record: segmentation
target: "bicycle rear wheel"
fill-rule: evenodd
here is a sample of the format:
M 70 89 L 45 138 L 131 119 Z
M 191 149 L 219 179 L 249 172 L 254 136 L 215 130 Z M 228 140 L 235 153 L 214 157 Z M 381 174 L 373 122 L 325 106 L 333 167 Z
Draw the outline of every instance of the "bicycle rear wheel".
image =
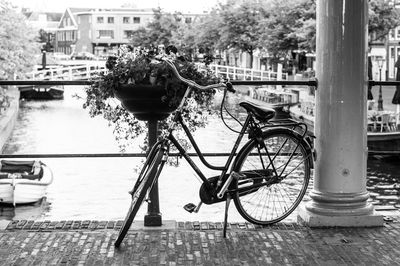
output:
M 263 133 L 263 142 L 265 145 L 260 144 L 254 139 L 249 142 L 242 150 L 239 154 L 234 169 L 238 173 L 242 174 L 242 178 L 233 183 L 232 188 L 235 192 L 233 196 L 236 208 L 242 216 L 248 221 L 255 224 L 266 225 L 275 223 L 287 217 L 298 206 L 306 192 L 310 178 L 311 156 L 311 150 L 300 135 L 293 131 L 285 128 L 274 128 Z
M 159 175 L 164 164 L 165 163 L 161 161 L 164 153 L 162 149 L 158 148 L 154 153 L 150 153 L 149 156 L 154 157 L 147 160 L 136 183 L 132 192 L 132 201 L 126 217 L 120 230 L 117 238 L 114 244 L 118 248 L 126 235 L 141 205 L 148 190 L 150 189 L 157 179 Z

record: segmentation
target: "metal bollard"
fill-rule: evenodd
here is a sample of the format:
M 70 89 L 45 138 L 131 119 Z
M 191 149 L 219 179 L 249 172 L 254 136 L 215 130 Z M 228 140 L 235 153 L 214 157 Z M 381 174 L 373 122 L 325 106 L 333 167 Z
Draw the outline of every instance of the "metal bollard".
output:
M 154 185 L 152 189 L 149 194 L 150 201 L 148 204 L 148 211 L 144 218 L 144 226 L 161 226 L 162 224 L 162 219 L 161 214 L 159 208 L 159 199 L 158 184 L 158 180 Z M 156 120 L 149 120 L 148 122 L 149 138 L 149 149 L 156 143 L 158 135 L 158 121 Z

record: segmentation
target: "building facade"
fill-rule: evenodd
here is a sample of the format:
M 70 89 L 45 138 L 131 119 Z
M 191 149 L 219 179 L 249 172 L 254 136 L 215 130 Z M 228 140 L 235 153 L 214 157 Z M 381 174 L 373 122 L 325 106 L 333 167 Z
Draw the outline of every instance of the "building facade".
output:
M 395 79 L 396 77 L 396 69 L 395 65 L 397 60 L 399 59 L 400 53 L 400 27 L 398 27 L 390 31 L 387 42 L 385 53 L 387 56 L 387 62 L 386 64 L 388 71 L 387 75 L 389 79 Z
M 128 44 L 133 32 L 141 27 L 145 27 L 153 18 L 153 9 L 127 9 L 123 8 L 115 9 L 102 9 L 80 8 L 68 8 L 64 13 L 59 23 L 56 39 L 56 52 L 61 52 L 67 54 L 71 54 L 77 52 L 88 52 L 100 57 L 104 57 L 117 52 L 119 45 Z M 190 23 L 200 14 L 182 14 L 184 23 Z
M 47 52 L 54 51 L 55 41 L 55 35 L 57 31 L 59 22 L 62 16 L 62 13 L 52 12 L 43 12 L 33 11 L 26 9 L 22 9 L 21 12 L 26 18 L 27 24 L 38 33 L 39 37 L 39 41 L 41 42 L 42 49 L 46 50 Z

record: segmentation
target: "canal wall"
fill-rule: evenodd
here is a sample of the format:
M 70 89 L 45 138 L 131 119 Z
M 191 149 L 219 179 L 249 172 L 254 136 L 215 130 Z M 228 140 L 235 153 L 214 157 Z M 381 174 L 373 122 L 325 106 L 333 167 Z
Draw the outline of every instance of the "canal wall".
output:
M 10 103 L 9 107 L 4 110 L 5 109 L 0 109 L 0 148 L 1 154 L 3 151 L 3 147 L 4 149 L 5 144 L 11 135 L 17 119 L 19 108 L 19 92 L 18 88 L 10 86 L 7 92 L 8 98 L 9 96 Z

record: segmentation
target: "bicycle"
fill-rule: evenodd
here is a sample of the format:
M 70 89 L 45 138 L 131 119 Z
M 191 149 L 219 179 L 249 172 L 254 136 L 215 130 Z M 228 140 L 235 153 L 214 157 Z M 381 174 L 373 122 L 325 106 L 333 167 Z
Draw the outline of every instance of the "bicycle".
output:
M 310 142 L 306 137 L 307 125 L 292 120 L 284 121 L 272 121 L 276 111 L 272 109 L 256 105 L 250 102 L 242 102 L 238 104 L 247 111 L 247 116 L 243 124 L 232 116 L 224 105 L 227 92 L 235 92 L 231 83 L 227 82 L 205 86 L 201 86 L 190 80 L 183 78 L 171 62 L 165 60 L 171 68 L 177 78 L 188 86 L 181 102 L 174 115 L 173 122 L 169 127 L 168 136 L 158 141 L 150 150 L 137 180 L 131 192 L 132 202 L 114 245 L 118 248 L 127 233 L 146 195 L 158 178 L 167 160 L 171 144 L 175 146 L 181 156 L 186 160 L 203 182 L 199 191 L 201 202 L 197 206 L 191 203 L 184 206 L 185 210 L 192 212 L 198 212 L 202 203 L 213 204 L 226 201 L 223 232 L 225 238 L 226 233 L 229 203 L 233 200 L 238 211 L 243 218 L 252 223 L 260 225 L 268 225 L 281 221 L 294 211 L 301 201 L 307 189 L 310 177 L 310 170 L 313 164 L 313 154 Z M 205 90 L 223 87 L 223 95 L 220 108 L 222 120 L 226 126 L 232 130 L 225 122 L 222 113 L 224 108 L 242 127 L 235 142 L 231 152 L 224 166 L 216 166 L 207 162 L 182 118 L 181 113 L 182 108 L 193 89 Z M 209 178 L 206 177 L 173 135 L 173 131 L 178 124 L 182 127 L 200 160 L 208 168 L 220 171 L 220 175 Z M 249 140 L 237 153 L 238 148 L 245 134 L 248 134 Z

